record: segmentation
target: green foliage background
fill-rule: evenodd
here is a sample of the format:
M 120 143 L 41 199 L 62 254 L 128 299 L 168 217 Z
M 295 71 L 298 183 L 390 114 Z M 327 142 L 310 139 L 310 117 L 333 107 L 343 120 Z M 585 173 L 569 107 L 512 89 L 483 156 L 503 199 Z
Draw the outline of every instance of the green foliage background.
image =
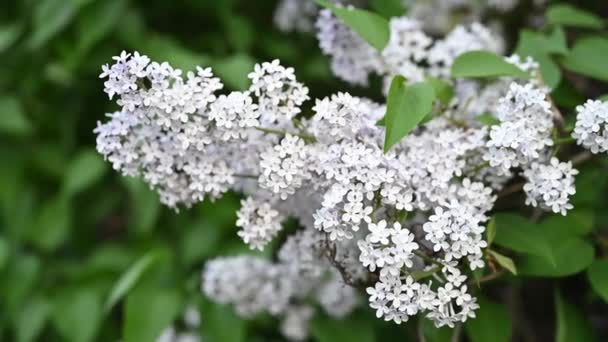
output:
M 135 50 L 188 70 L 197 65 L 211 66 L 231 90 L 247 87 L 246 75 L 255 63 L 279 58 L 286 65 L 295 67 L 298 78 L 310 87 L 312 98 L 325 96 L 339 90 L 381 99 L 378 79 L 373 90 L 354 89 L 334 79 L 313 35 L 279 33 L 271 23 L 276 1 L 202 0 L 21 0 L 0 3 L 0 341 L 153 341 L 163 328 L 178 319 L 188 303 L 196 305 L 202 313 L 201 334 L 210 341 L 281 341 L 275 318 L 263 316 L 248 322 L 238 319 L 231 309 L 210 303 L 200 294 L 200 273 L 205 260 L 213 256 L 251 253 L 236 235 L 234 223 L 239 195 L 232 194 L 215 203 L 204 203 L 178 213 L 161 206 L 156 195 L 140 181 L 119 176 L 95 151 L 93 128 L 113 108 L 103 92 L 99 67 L 122 50 Z M 514 257 L 520 272 L 530 277 L 506 279 L 485 289 L 479 319 L 464 328 L 470 341 L 522 339 L 571 341 L 607 338 L 608 314 L 608 281 L 606 260 L 608 209 L 606 158 L 584 168 L 578 180 L 575 202 L 584 229 L 565 247 L 575 250 L 565 258 L 577 259 L 586 252 L 596 271 L 587 278 L 584 271 L 567 272 L 539 257 L 554 252 L 554 262 L 569 262 L 550 248 L 536 253 L 517 249 L 522 243 L 546 236 L 543 229 L 553 232 L 581 226 L 581 221 L 554 220 L 517 235 L 527 222 L 503 235 L 505 224 L 512 226 L 519 218 L 497 219 L 497 244 L 503 253 L 522 252 L 523 257 Z M 608 37 L 601 31 L 568 51 L 536 43 L 545 39 L 532 31 L 522 33 L 517 49 L 542 58 L 556 83 L 555 98 L 572 122 L 574 106 L 587 98 L 601 95 L 607 88 L 597 81 L 607 81 Z M 380 322 L 365 308 L 342 322 L 319 317 L 312 322 L 312 335 L 318 341 L 349 341 L 414 340 L 422 333 L 430 341 L 449 341 L 451 332 L 424 324 L 397 325 Z M 555 65 L 565 59 L 565 68 L 592 78 L 563 77 Z M 510 302 L 518 316 L 508 313 L 501 302 Z M 519 32 L 508 32 L 514 47 Z M 598 4 L 582 4 L 595 9 Z

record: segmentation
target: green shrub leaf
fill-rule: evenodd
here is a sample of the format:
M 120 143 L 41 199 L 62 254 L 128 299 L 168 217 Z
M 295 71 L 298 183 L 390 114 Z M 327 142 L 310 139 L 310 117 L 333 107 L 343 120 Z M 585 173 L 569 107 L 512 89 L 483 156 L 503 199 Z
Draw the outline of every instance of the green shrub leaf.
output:
M 339 7 L 325 0 L 316 0 L 320 5 L 331 10 L 334 15 L 344 22 L 349 27 L 358 34 L 372 46 L 379 50 L 383 50 L 389 41 L 390 35 L 389 23 L 388 20 L 375 13 L 364 10 L 351 8 Z
M 597 36 L 591 36 L 577 40 L 570 52 L 565 57 L 562 62 L 562 65 L 569 70 L 582 74 L 589 77 L 605 81 L 608 81 L 608 69 L 606 66 L 606 57 L 608 54 L 608 38 Z
M 125 316 L 123 330 L 123 342 L 156 341 L 164 329 L 170 325 L 179 313 L 181 308 L 181 299 L 178 293 L 173 290 L 150 287 L 138 287 L 128 295 L 126 302 Z
M 423 118 L 431 112 L 435 96 L 433 88 L 430 84 L 422 82 L 407 86 L 405 79 L 401 76 L 397 76 L 393 78 L 390 88 L 387 101 L 387 110 L 384 119 L 386 130 L 384 145 L 384 151 L 387 151 L 413 129 L 414 129 Z
M 505 61 L 503 57 L 489 51 L 478 50 L 466 52 L 458 56 L 452 65 L 451 69 L 451 73 L 454 78 L 480 78 L 508 76 L 524 78 L 528 78 L 529 74 L 512 64 Z
M 604 27 L 605 23 L 601 18 L 591 13 L 567 4 L 559 4 L 550 6 L 546 13 L 546 17 L 549 24 L 556 25 L 560 25 L 585 28 L 594 29 L 600 29 Z
M 591 342 L 595 340 L 591 327 L 589 323 L 589 318 L 583 316 L 576 306 L 565 301 L 559 291 L 555 290 L 556 323 L 557 328 L 555 342 L 563 342 L 582 341 Z
M 63 193 L 67 196 L 71 196 L 75 195 L 91 186 L 102 178 L 108 168 L 101 155 L 91 149 L 86 149 L 78 153 L 74 159 L 69 164 L 65 173 L 63 185 Z
M 121 276 L 113 287 L 104 306 L 106 311 L 110 309 L 135 286 L 138 281 L 147 270 L 151 268 L 154 264 L 160 260 L 162 254 L 158 251 L 152 251 L 147 253 L 140 258 L 124 273 Z
M 478 302 L 480 306 L 475 319 L 467 320 L 465 325 L 465 329 L 472 342 L 485 342 L 489 341 L 500 342 L 507 342 L 511 340 L 512 328 L 512 320 L 505 306 L 488 300 L 482 297 L 478 297 Z
M 608 302 L 608 259 L 604 258 L 605 259 L 598 259 L 593 262 L 589 268 L 587 272 L 587 276 L 591 285 L 594 290 L 604 301 Z
M 578 238 L 570 238 L 551 241 L 550 246 L 551 255 L 553 263 L 549 262 L 544 258 L 532 255 L 523 258 L 518 264 L 520 273 L 525 275 L 547 277 L 561 277 L 575 274 L 582 271 L 586 268 L 593 262 L 594 254 L 594 250 L 591 244 Z
M 102 320 L 102 313 L 101 297 L 97 291 L 88 288 L 73 289 L 65 290 L 54 300 L 53 305 L 52 321 L 58 332 L 64 337 L 66 341 L 77 342 L 85 342 L 94 340 Z
M 487 251 L 492 255 L 498 264 L 502 266 L 503 268 L 508 270 L 510 272 L 515 275 L 517 275 L 517 270 L 515 265 L 512 259 L 497 252 L 492 250 Z

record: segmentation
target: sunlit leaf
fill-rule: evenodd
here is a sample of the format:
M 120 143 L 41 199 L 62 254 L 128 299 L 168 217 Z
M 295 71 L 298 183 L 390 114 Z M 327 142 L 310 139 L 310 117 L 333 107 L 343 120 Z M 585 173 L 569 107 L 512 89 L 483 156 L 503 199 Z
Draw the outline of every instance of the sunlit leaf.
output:
M 391 84 L 387 101 L 387 108 L 384 120 L 385 120 L 386 134 L 384 144 L 384 151 L 387 151 L 413 129 L 414 129 L 423 118 L 431 112 L 435 96 L 433 88 L 430 84 L 422 82 L 407 86 L 405 80 L 402 76 L 395 76 Z
M 372 46 L 379 50 L 383 50 L 389 40 L 390 36 L 389 24 L 388 20 L 375 13 L 364 10 L 337 6 L 325 0 L 315 0 L 321 5 L 329 9 L 350 28 L 357 33 Z
M 478 50 L 463 53 L 456 58 L 451 68 L 451 75 L 455 78 L 482 78 L 506 76 L 510 76 L 524 78 L 528 78 L 529 74 L 512 64 L 505 61 L 504 57 L 498 55 L 489 51 Z

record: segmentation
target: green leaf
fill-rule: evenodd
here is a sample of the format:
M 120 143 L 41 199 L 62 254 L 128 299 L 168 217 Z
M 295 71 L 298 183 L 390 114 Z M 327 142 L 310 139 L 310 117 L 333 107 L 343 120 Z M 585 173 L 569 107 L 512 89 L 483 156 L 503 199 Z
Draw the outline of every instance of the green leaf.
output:
M 488 248 L 492 244 L 495 238 L 496 234 L 496 220 L 493 216 L 487 225 L 486 230 L 486 239 L 488 244 Z
M 529 74 L 520 69 L 516 66 L 505 61 L 503 57 L 488 51 L 479 50 L 466 52 L 458 56 L 452 65 L 451 70 L 452 77 L 457 78 L 480 78 L 508 76 L 524 78 L 528 78 Z
M 66 341 L 79 342 L 93 341 L 97 334 L 102 318 L 101 295 L 94 289 L 84 288 L 73 289 L 65 290 L 54 300 L 53 305 L 52 321 L 58 332 L 64 337 Z
M 138 287 L 127 296 L 123 330 L 123 342 L 156 341 L 164 329 L 170 325 L 180 312 L 181 306 L 181 299 L 178 293 L 173 290 L 150 287 Z
M 561 70 L 551 57 L 545 54 L 539 54 L 532 57 L 539 63 L 539 64 L 542 77 L 545 84 L 552 89 L 556 88 L 560 82 L 562 78 L 562 74 Z
M 331 10 L 336 17 L 337 17 L 345 24 L 359 35 L 372 46 L 381 51 L 388 43 L 390 36 L 389 24 L 388 20 L 375 13 L 364 10 L 351 8 L 339 7 L 325 0 L 315 0 L 318 4 Z
M 41 47 L 70 24 L 78 10 L 82 6 L 89 0 L 43 0 L 36 4 L 33 15 L 33 32 L 28 42 L 28 46 L 33 49 L 37 49 Z
M 198 66 L 202 66 L 209 65 L 210 59 L 208 56 L 192 51 L 173 38 L 159 34 L 154 34 L 146 33 L 146 40 L 139 39 L 138 43 L 139 49 L 142 53 L 146 54 L 154 60 L 171 61 L 171 65 L 172 65 L 183 70 L 191 70 Z
M 14 23 L 1 25 L 0 28 L 0 53 L 4 52 L 14 44 L 17 40 L 23 31 L 23 26 L 19 21 Z
M 435 97 L 433 87 L 427 83 L 416 83 L 406 87 L 405 80 L 402 76 L 395 76 L 392 81 L 389 92 L 387 102 L 387 108 L 385 116 L 386 136 L 385 134 L 384 151 L 386 152 L 395 144 L 416 127 L 421 120 L 432 111 L 433 103 Z
M 195 224 L 184 227 L 185 231 L 182 235 L 180 243 L 179 253 L 182 260 L 186 265 L 192 265 L 203 262 L 206 257 L 212 256 L 217 250 L 221 242 L 221 230 L 219 227 L 203 222 L 198 222 Z
M 222 80 L 231 88 L 237 90 L 246 90 L 249 86 L 249 80 L 247 76 L 253 69 L 255 62 L 249 55 L 239 54 L 230 57 L 219 59 L 213 64 L 213 69 Z
M 102 178 L 108 168 L 102 157 L 96 152 L 90 149 L 84 149 L 78 153 L 74 159 L 69 164 L 65 173 L 63 184 L 63 194 L 69 197 L 75 195 L 91 186 Z
M 160 202 L 157 193 L 149 188 L 149 186 L 142 180 L 129 177 L 122 177 L 121 180 L 126 186 L 129 192 L 131 198 L 130 203 L 131 207 L 129 211 L 130 215 L 130 223 L 137 234 L 142 234 L 149 233 L 154 227 L 160 214 L 161 208 Z
M 388 19 L 392 17 L 396 17 L 403 16 L 406 11 L 403 1 L 399 0 L 370 0 L 370 8 L 375 12 L 379 14 Z
M 500 124 L 500 121 L 493 115 L 489 113 L 484 113 L 475 117 L 475 120 L 485 125 L 489 126 L 496 125 Z
M 148 270 L 161 259 L 162 255 L 159 251 L 150 251 L 141 257 L 124 273 L 120 277 L 113 287 L 105 303 L 105 310 L 108 311 L 135 286 L 144 273 Z
M 20 308 L 30 294 L 36 283 L 39 278 L 41 267 L 41 263 L 39 259 L 31 255 L 20 255 L 12 259 L 11 263 L 8 264 L 4 274 L 3 282 L 0 285 L 0 298 L 2 298 L 3 307 L 6 308 L 9 315 Z
M 555 54 L 563 55 L 568 52 L 565 35 L 563 31 L 559 26 L 553 30 L 550 36 L 548 36 L 542 33 L 525 29 L 520 32 L 518 41 L 515 53 L 523 57 L 531 56 Z
M 116 28 L 118 23 L 126 8 L 126 0 L 106 0 L 104 1 L 96 1 L 90 6 L 84 9 L 82 14 L 78 16 L 79 32 L 78 48 L 81 53 L 87 51 L 101 40 Z M 102 18 L 105 20 L 98 20 Z
M 557 4 L 548 8 L 546 15 L 548 23 L 554 25 L 560 25 L 585 28 L 594 29 L 600 29 L 604 27 L 605 23 L 600 17 L 588 12 L 567 4 Z
M 437 328 L 434 323 L 427 319 L 422 316 L 418 316 L 418 320 L 419 320 L 418 324 L 422 324 L 423 333 L 425 337 L 428 342 L 449 342 L 452 340 L 453 330 L 446 326 L 440 327 L 442 328 Z
M 586 268 L 593 262 L 594 254 L 593 246 L 587 242 L 577 238 L 564 239 L 551 241 L 551 256 L 554 262 L 548 262 L 546 258 L 531 255 L 523 258 L 518 264 L 518 268 L 520 273 L 525 275 L 547 277 L 562 277 L 571 275 L 582 271 Z
M 591 286 L 598 295 L 606 302 L 608 302 L 608 258 L 598 259 L 593 262 L 589 268 L 587 272 L 587 276 Z
M 554 256 L 549 243 L 542 231 L 527 219 L 519 215 L 504 213 L 499 213 L 494 216 L 496 220 L 496 237 L 494 242 L 499 245 L 521 253 L 525 253 L 542 257 L 551 265 L 555 265 Z
M 318 315 L 312 319 L 310 328 L 311 330 L 311 335 L 319 342 L 347 342 L 351 341 L 364 342 L 373 342 L 376 340 L 371 320 L 358 317 L 351 317 L 340 320 L 331 319 Z
M 433 87 L 435 94 L 438 100 L 445 106 L 447 106 L 454 96 L 454 91 L 453 87 L 449 82 L 433 77 L 428 77 L 425 81 Z
M 247 333 L 247 322 L 243 319 L 237 316 L 231 308 L 229 307 L 206 301 L 202 304 L 201 316 L 205 318 L 206 323 L 203 332 L 209 339 L 209 341 L 241 342 L 246 341 Z
M 72 208 L 68 200 L 64 197 L 60 195 L 50 199 L 44 203 L 32 225 L 28 232 L 29 240 L 39 248 L 45 251 L 52 251 L 57 249 L 60 245 L 64 243 L 68 236 L 71 228 L 72 216 Z
M 556 289 L 555 294 L 556 322 L 557 331 L 556 332 L 556 342 L 564 342 L 581 341 L 590 342 L 595 341 L 595 339 L 590 323 L 589 317 L 584 317 L 577 307 L 565 301 L 558 290 Z
M 594 224 L 594 220 L 593 211 L 586 209 L 576 209 L 563 216 L 558 214 L 550 216 L 541 222 L 542 228 L 547 235 L 548 236 L 554 238 L 565 238 L 569 237 L 584 236 L 592 231 Z
M 0 99 L 0 134 L 6 134 L 14 136 L 26 136 L 32 133 L 32 126 L 25 114 L 21 105 L 16 97 L 2 96 Z
M 562 65 L 567 69 L 582 74 L 586 76 L 604 81 L 608 81 L 608 69 L 606 66 L 606 57 L 608 54 L 608 38 L 597 36 L 579 38 L 571 50 L 562 61 Z
M 0 237 L 0 271 L 2 271 L 7 264 L 9 260 L 11 252 L 11 248 L 5 237 L 1 236 Z
M 506 269 L 510 272 L 515 275 L 517 275 L 517 270 L 515 265 L 512 259 L 497 252 L 492 250 L 488 250 L 488 252 L 492 255 L 499 265 L 500 265 L 505 269 Z
M 476 313 L 476 318 L 468 320 L 465 324 L 465 329 L 472 342 L 485 342 L 489 341 L 498 342 L 506 342 L 511 341 L 512 329 L 512 320 L 505 306 L 488 300 L 479 296 L 478 301 L 480 307 Z
M 16 341 L 19 342 L 30 342 L 36 340 L 42 331 L 49 317 L 51 310 L 51 305 L 45 298 L 39 297 L 33 297 L 24 305 L 15 319 Z

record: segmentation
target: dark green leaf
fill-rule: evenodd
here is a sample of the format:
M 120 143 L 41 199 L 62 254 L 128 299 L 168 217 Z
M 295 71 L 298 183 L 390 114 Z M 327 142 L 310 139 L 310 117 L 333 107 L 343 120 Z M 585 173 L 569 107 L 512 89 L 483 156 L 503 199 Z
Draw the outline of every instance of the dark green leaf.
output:
M 15 326 L 16 334 L 16 342 L 30 342 L 36 340 L 39 335 L 42 331 L 48 319 L 51 309 L 51 305 L 45 298 L 37 297 L 33 297 L 23 306 L 16 318 Z
M 84 288 L 66 290 L 54 299 L 53 306 L 52 320 L 58 332 L 64 337 L 66 341 L 79 342 L 94 341 L 102 319 L 102 311 L 101 296 L 96 290 Z
M 20 23 L 14 23 L 10 24 L 0 25 L 0 53 L 3 52 L 12 46 L 16 42 L 18 38 L 21 34 L 23 30 L 23 25 Z
M 319 342 L 347 342 L 351 341 L 364 342 L 375 342 L 375 338 L 372 321 L 366 319 L 362 319 L 358 317 L 352 317 L 341 320 L 336 320 L 318 315 L 311 320 L 311 335 Z
M 121 276 L 113 287 L 105 303 L 105 310 L 109 310 L 135 286 L 144 273 L 159 261 L 163 255 L 158 251 L 151 251 L 141 257 L 124 273 Z
M 65 173 L 63 184 L 63 193 L 67 196 L 71 196 L 75 195 L 91 186 L 102 178 L 107 169 L 107 166 L 102 157 L 95 150 L 86 149 L 79 152 L 73 160 L 69 164 Z
M 499 253 L 492 250 L 489 250 L 489 252 L 499 265 L 506 269 L 510 272 L 515 275 L 517 275 L 517 270 L 515 265 L 512 259 Z
M 498 342 L 506 342 L 511 341 L 512 329 L 512 321 L 508 311 L 504 305 L 492 302 L 480 296 L 478 302 L 480 307 L 476 314 L 476 318 L 468 320 L 465 325 L 465 329 L 472 342 L 485 342 L 489 341 Z
M 126 302 L 126 306 L 123 330 L 123 342 L 130 342 L 156 341 L 164 329 L 170 325 L 180 312 L 181 306 L 181 299 L 178 293 L 172 290 L 149 287 L 138 287 L 128 295 Z
M 29 135 L 32 131 L 32 126 L 25 114 L 22 107 L 17 98 L 8 96 L 0 97 L 0 133 L 15 136 L 24 136 Z
M 379 50 L 383 50 L 390 38 L 390 32 L 388 20 L 377 14 L 365 10 L 341 7 L 335 5 L 325 0 L 315 0 L 321 5 L 331 10 L 335 16 L 341 20 L 349 27 L 358 34 L 372 46 Z
M 36 4 L 33 15 L 33 33 L 29 40 L 28 44 L 30 48 L 35 49 L 39 48 L 70 24 L 79 8 L 90 0 L 43 0 Z
M 124 12 L 126 7 L 126 0 L 106 0 L 104 1 L 96 1 L 90 6 L 84 9 L 83 13 L 79 17 L 79 33 L 80 37 L 78 41 L 78 48 L 81 53 L 87 51 L 111 32 L 115 28 Z M 103 17 L 103 21 L 98 19 Z
M 605 24 L 603 19 L 591 13 L 567 4 L 557 4 L 548 8 L 546 15 L 548 23 L 554 25 L 560 25 L 594 29 L 601 29 Z
M 608 69 L 606 66 L 606 57 L 608 54 L 608 38 L 597 36 L 578 39 L 570 52 L 565 57 L 562 62 L 562 65 L 569 70 L 582 74 L 589 77 L 605 81 L 608 81 Z
M 207 336 L 210 342 L 218 341 L 235 342 L 239 342 L 246 341 L 247 326 L 247 322 L 235 314 L 232 308 L 205 301 L 203 304 L 201 312 L 201 316 L 205 318 L 206 323 L 203 332 L 206 338 Z
M 6 239 L 2 236 L 0 236 L 0 271 L 2 271 L 7 264 L 9 260 L 11 252 L 11 248 L 9 244 Z
M 594 290 L 604 301 L 608 302 L 608 259 L 604 258 L 605 259 L 598 259 L 593 262 L 589 268 L 587 272 L 587 276 L 591 285 Z
M 580 341 L 591 342 L 595 340 L 592 329 L 589 322 L 590 322 L 588 317 L 584 317 L 577 307 L 565 301 L 558 290 L 555 290 L 556 325 L 557 329 L 555 342 L 565 342 Z
M 132 224 L 134 231 L 138 234 L 142 234 L 149 233 L 153 228 L 158 219 L 161 209 L 161 207 L 158 195 L 155 191 L 151 190 L 147 184 L 141 180 L 129 177 L 122 177 L 123 184 L 125 184 L 129 191 L 131 199 L 130 204 L 131 204 L 130 211 L 131 215 L 130 222 Z
M 550 245 L 546 237 L 541 230 L 528 220 L 522 216 L 511 214 L 499 213 L 494 216 L 496 220 L 496 234 L 495 243 L 502 246 L 521 253 L 531 254 L 542 257 L 550 264 L 555 265 L 555 259 Z
M 551 250 L 551 257 L 554 262 L 548 262 L 546 258 L 531 255 L 524 258 L 518 264 L 518 268 L 521 274 L 534 276 L 549 277 L 561 277 L 575 274 L 582 271 L 586 268 L 593 262 L 594 254 L 594 249 L 589 243 L 578 238 L 570 238 L 566 239 L 554 240 L 550 242 Z
M 586 235 L 593 229 L 594 221 L 593 213 L 591 210 L 583 209 L 574 209 L 565 216 L 559 215 L 552 215 L 541 222 L 542 228 L 548 237 L 565 238 L 569 237 L 582 236 Z
M 385 116 L 386 135 L 384 145 L 384 151 L 387 151 L 413 129 L 414 129 L 423 118 L 431 112 L 435 96 L 434 91 L 432 86 L 424 82 L 406 86 L 405 79 L 401 76 L 395 76 L 391 84 L 387 101 L 387 110 Z
M 503 57 L 489 51 L 478 50 L 466 52 L 458 56 L 452 65 L 451 72 L 453 78 L 481 78 L 507 76 L 526 78 L 530 76 L 525 72 L 514 65 L 505 61 Z
M 65 241 L 69 234 L 71 228 L 72 216 L 72 208 L 68 200 L 64 197 L 60 195 L 51 199 L 44 203 L 41 209 L 39 209 L 39 213 L 28 233 L 30 241 L 43 250 L 48 251 L 52 251 L 56 249 Z

